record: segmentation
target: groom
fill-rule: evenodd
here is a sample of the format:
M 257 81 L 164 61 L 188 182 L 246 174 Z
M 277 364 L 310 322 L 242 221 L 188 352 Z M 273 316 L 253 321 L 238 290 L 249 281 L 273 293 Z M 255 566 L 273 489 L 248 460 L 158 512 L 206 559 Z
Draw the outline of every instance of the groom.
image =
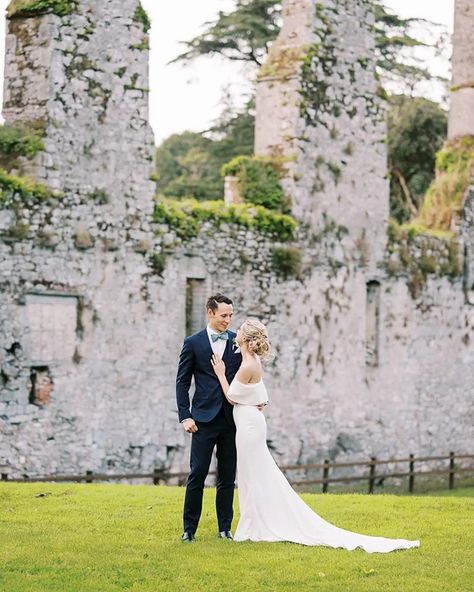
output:
M 208 320 L 207 327 L 185 339 L 180 356 L 176 382 L 176 393 L 179 419 L 185 431 L 191 434 L 190 472 L 187 482 L 184 506 L 184 533 L 181 538 L 185 542 L 193 542 L 201 514 L 204 483 L 208 474 L 213 450 L 216 446 L 217 462 L 217 480 L 216 507 L 219 536 L 225 539 L 232 539 L 231 526 L 233 515 L 233 501 L 236 467 L 235 428 L 232 413 L 232 407 L 227 401 L 211 364 L 211 359 L 213 352 L 223 359 L 226 367 L 226 376 L 230 385 L 242 361 L 241 354 L 236 352 L 232 342 L 236 334 L 228 330 L 233 314 L 233 301 L 219 292 L 209 298 L 206 305 Z M 195 389 L 190 410 L 189 390 L 193 376 L 195 381 Z

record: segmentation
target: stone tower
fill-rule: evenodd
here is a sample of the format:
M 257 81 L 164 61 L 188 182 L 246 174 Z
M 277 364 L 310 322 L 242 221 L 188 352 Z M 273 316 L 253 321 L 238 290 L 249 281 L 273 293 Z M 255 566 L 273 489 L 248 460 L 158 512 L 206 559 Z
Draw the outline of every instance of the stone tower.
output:
M 17 158 L 10 171 L 31 177 L 58 191 L 55 199 L 40 199 L 12 191 L 11 201 L 0 201 L 0 460 L 20 472 L 57 472 L 91 464 L 104 470 L 115 465 L 118 456 L 138 458 L 145 446 L 142 436 L 147 416 L 156 428 L 158 417 L 151 418 L 148 403 L 159 388 L 160 373 L 146 374 L 161 354 L 155 340 L 147 339 L 147 334 L 158 336 L 161 317 L 156 312 L 158 277 L 152 265 L 154 233 L 151 228 L 154 186 L 150 179 L 153 167 L 153 139 L 148 120 L 148 19 L 138 0 L 90 0 L 51 2 L 23 1 L 10 3 L 6 44 L 4 116 L 7 123 L 43 130 L 43 148 L 32 160 Z M 154 443 L 146 454 L 149 465 L 160 455 Z
M 380 260 L 384 249 L 388 214 L 388 185 L 385 178 L 386 172 L 385 128 L 381 103 L 378 97 L 375 73 L 374 40 L 371 31 L 373 20 L 370 4 L 364 0 L 284 0 L 283 5 L 283 26 L 279 36 L 271 48 L 267 62 L 260 70 L 257 95 L 256 154 L 282 157 L 288 171 L 285 182 L 287 193 L 291 195 L 293 213 L 318 233 L 329 227 L 338 226 L 348 233 L 346 243 L 349 249 L 361 248 L 368 261 Z
M 8 11 L 8 30 L 6 39 L 4 117 L 7 124 L 16 123 L 43 129 L 45 149 L 31 162 L 23 162 L 22 171 L 53 188 L 66 193 L 92 197 L 102 203 L 110 202 L 114 215 L 121 216 L 127 203 L 132 201 L 151 211 L 152 205 L 153 185 L 149 180 L 152 171 L 153 137 L 148 121 L 148 20 L 138 0 L 89 0 L 69 1 L 61 3 L 50 3 L 51 8 L 35 8 L 35 3 L 11 1 Z
M 474 0 L 455 0 L 455 8 L 453 42 L 452 71 L 452 81 L 448 127 L 448 140 L 461 136 L 474 135 L 474 47 L 473 43 L 474 29 Z

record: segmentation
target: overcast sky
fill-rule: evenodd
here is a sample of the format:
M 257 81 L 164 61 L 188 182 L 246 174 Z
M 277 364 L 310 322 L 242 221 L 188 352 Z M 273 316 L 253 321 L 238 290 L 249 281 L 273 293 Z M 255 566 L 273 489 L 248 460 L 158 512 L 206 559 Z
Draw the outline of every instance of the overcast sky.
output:
M 152 22 L 152 28 L 150 34 L 151 50 L 150 67 L 150 117 L 157 143 L 172 133 L 183 131 L 187 129 L 199 131 L 207 128 L 219 114 L 222 108 L 223 87 L 230 87 L 235 95 L 243 94 L 248 87 L 247 77 L 239 64 L 230 64 L 216 58 L 196 60 L 191 67 L 167 63 L 183 50 L 178 42 L 190 39 L 201 31 L 203 23 L 213 19 L 219 10 L 226 10 L 233 6 L 232 0 L 142 0 L 143 5 L 148 12 Z M 387 4 L 403 17 L 420 17 L 442 23 L 452 30 L 453 10 L 454 0 L 387 0 Z M 0 23 L 0 44 L 4 45 L 4 26 Z M 0 7 L 3 11 L 8 4 L 8 0 L 0 0 Z M 3 69 L 0 65 L 0 75 L 3 79 Z

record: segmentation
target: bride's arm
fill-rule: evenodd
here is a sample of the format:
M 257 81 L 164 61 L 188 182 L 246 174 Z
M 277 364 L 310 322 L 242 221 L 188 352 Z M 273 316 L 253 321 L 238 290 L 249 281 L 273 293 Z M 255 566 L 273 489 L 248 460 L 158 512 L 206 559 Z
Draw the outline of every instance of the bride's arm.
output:
M 228 401 L 231 405 L 235 404 L 227 395 L 229 388 L 229 384 L 226 377 L 225 372 L 225 365 L 223 361 L 220 357 L 215 354 L 212 355 L 211 361 L 214 371 L 220 383 L 225 396 Z

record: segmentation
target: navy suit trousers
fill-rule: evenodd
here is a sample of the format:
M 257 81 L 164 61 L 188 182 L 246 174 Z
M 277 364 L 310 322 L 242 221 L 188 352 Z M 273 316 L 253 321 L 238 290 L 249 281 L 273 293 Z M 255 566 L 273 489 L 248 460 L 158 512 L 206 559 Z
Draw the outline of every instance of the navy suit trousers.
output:
M 208 474 L 213 451 L 216 446 L 217 465 L 216 510 L 217 514 L 219 531 L 230 530 L 233 516 L 233 501 L 235 482 L 236 466 L 235 425 L 227 418 L 223 407 L 215 418 L 208 422 L 196 422 L 199 431 L 192 434 L 190 464 L 191 470 L 187 481 L 184 508 L 184 531 L 195 533 L 197 529 L 202 510 L 202 504 L 204 483 Z

